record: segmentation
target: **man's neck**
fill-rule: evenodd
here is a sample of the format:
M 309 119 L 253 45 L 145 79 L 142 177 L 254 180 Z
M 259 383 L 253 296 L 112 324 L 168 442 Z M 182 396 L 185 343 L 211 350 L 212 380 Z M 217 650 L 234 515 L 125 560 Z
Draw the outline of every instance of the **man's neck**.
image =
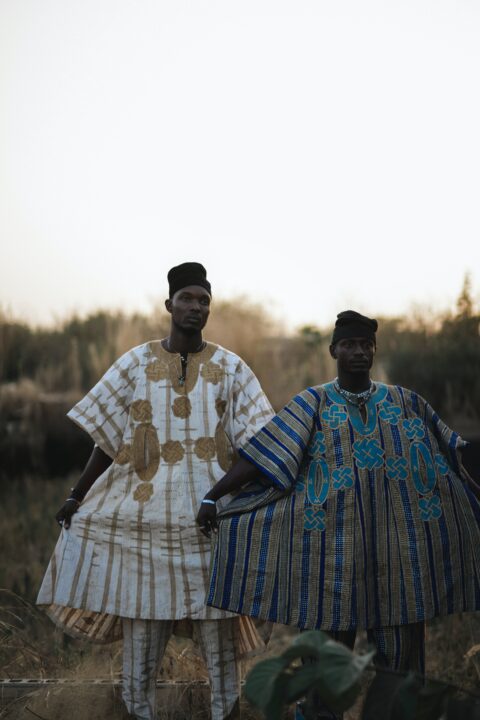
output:
M 203 341 L 202 338 L 202 333 L 200 330 L 196 332 L 187 334 L 178 329 L 173 326 L 169 335 L 166 339 L 164 346 L 167 351 L 174 353 L 186 354 L 190 353 L 199 352 L 202 348 Z
M 370 387 L 371 381 L 369 372 L 361 373 L 347 373 L 339 371 L 338 374 L 338 382 L 341 388 L 349 392 L 358 393 L 365 391 Z

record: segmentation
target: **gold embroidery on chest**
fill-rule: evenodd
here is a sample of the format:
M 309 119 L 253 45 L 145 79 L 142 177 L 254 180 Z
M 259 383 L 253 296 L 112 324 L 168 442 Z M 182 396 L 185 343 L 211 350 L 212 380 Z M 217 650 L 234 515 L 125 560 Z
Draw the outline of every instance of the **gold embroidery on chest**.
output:
M 215 402 L 215 406 L 218 417 L 220 418 L 224 415 L 226 408 L 227 404 L 226 400 L 220 399 L 222 398 L 217 398 Z
M 192 407 L 189 398 L 185 396 L 178 396 L 174 401 L 172 407 L 173 414 L 177 417 L 184 419 L 190 416 Z
M 120 465 L 124 465 L 131 462 L 132 456 L 132 450 L 130 444 L 122 444 L 120 447 L 118 452 L 115 458 L 115 462 Z
M 167 379 L 169 377 L 170 373 L 169 363 L 165 360 L 155 359 L 146 366 L 145 371 L 146 376 L 149 381 L 158 382 L 158 381 Z
M 203 379 L 207 382 L 209 382 L 215 385 L 220 382 L 224 375 L 224 371 L 222 367 L 218 364 L 211 361 L 204 364 L 201 369 L 200 373 Z
M 134 500 L 138 502 L 148 502 L 153 494 L 154 490 L 153 491 L 153 486 L 151 482 L 143 482 L 136 486 L 133 496 Z
M 196 353 L 190 353 L 188 357 L 185 382 L 181 384 L 180 379 L 183 373 L 183 371 L 179 354 L 173 353 L 168 353 L 162 346 L 161 342 L 153 342 L 150 347 L 150 354 L 154 356 L 161 364 L 167 368 L 167 378 L 169 379 L 173 389 L 178 395 L 183 396 L 188 395 L 194 388 L 198 380 L 200 365 L 208 362 L 217 350 L 218 346 L 208 342 L 203 351 Z M 149 365 L 155 363 L 154 359 Z M 158 372 L 152 368 L 153 373 Z
M 136 427 L 134 434 L 133 445 L 133 462 L 135 471 L 142 480 L 148 481 L 152 479 L 157 472 L 160 460 L 160 448 L 156 430 L 151 424 L 144 423 Z
M 216 453 L 215 439 L 212 437 L 201 437 L 196 440 L 194 448 L 195 453 L 199 459 L 206 460 L 210 460 L 214 458 Z
M 165 462 L 169 464 L 173 464 L 182 460 L 185 452 L 181 442 L 172 440 L 165 442 L 161 447 L 161 454 L 162 458 Z
M 139 422 L 146 423 L 150 423 L 152 420 L 152 407 L 150 401 L 144 399 L 140 399 L 133 402 L 130 409 L 132 419 Z
M 220 422 L 217 425 L 215 433 L 215 443 L 217 451 L 217 459 L 220 466 L 223 471 L 228 471 L 232 464 L 234 456 L 234 451 L 227 436 L 223 427 Z

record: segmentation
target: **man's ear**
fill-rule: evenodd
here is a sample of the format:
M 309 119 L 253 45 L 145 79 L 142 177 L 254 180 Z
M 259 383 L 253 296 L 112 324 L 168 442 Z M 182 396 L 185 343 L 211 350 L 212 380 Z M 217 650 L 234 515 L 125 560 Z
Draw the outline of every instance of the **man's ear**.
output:
M 172 311 L 172 301 L 170 298 L 165 300 L 165 307 L 167 311 L 167 312 L 171 313 Z
M 329 351 L 331 356 L 333 359 L 337 359 L 337 356 L 334 343 L 329 346 Z

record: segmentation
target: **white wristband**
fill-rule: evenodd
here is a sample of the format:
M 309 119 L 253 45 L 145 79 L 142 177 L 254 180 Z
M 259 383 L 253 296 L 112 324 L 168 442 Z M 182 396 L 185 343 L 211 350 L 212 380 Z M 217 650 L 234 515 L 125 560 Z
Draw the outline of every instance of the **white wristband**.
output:
M 201 502 L 201 504 L 205 504 L 216 505 L 216 501 L 215 500 L 207 499 L 203 499 Z

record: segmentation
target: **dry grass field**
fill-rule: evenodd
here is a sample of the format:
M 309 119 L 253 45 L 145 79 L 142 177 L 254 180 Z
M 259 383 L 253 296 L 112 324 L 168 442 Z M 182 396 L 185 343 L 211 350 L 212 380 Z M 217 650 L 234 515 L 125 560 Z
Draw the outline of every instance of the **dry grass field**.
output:
M 93 647 L 65 637 L 34 606 L 35 597 L 59 531 L 53 517 L 90 452 L 91 442 L 65 418 L 65 411 L 96 381 L 111 362 L 129 347 L 166 334 L 169 325 L 160 309 L 153 317 L 113 315 L 100 312 L 82 320 L 74 318 L 53 329 L 33 329 L 0 315 L 0 612 L 0 679 L 25 677 L 87 680 L 100 678 L 119 680 L 121 663 L 121 646 Z M 430 322 L 400 319 L 381 321 L 375 377 L 410 386 L 429 399 L 441 416 L 467 438 L 480 438 L 479 316 L 469 298 L 460 296 L 456 314 Z M 253 368 L 276 409 L 303 387 L 331 379 L 335 371 L 328 353 L 329 334 L 309 326 L 288 337 L 280 324 L 258 307 L 240 300 L 228 303 L 219 301 L 214 306 L 206 337 L 238 352 Z M 427 674 L 467 689 L 480 691 L 480 617 L 464 615 L 437 620 L 429 625 L 427 637 Z M 110 685 L 79 685 L 47 688 L 0 711 L 0 717 L 87 720 L 121 719 L 124 712 Z M 197 693 L 195 683 L 206 679 L 205 669 L 191 641 L 175 637 L 168 647 L 159 678 L 183 683 L 161 702 L 163 720 L 178 718 L 208 718 L 206 690 Z M 280 653 L 296 631 L 277 626 L 266 654 Z M 358 708 L 349 713 L 348 720 L 358 718 Z M 365 637 L 358 637 L 358 648 L 365 648 Z M 255 717 L 245 707 L 244 719 Z M 256 659 L 245 662 L 245 673 Z
M 5 511 L 0 522 L 0 543 L 2 550 L 0 569 L 0 618 L 0 678 L 64 678 L 72 680 L 119 679 L 121 667 L 121 644 L 99 647 L 67 638 L 34 606 L 34 598 L 58 533 L 52 517 L 70 480 L 47 480 L 31 477 L 11 484 L 7 492 L 4 486 L 0 500 Z M 479 691 L 480 685 L 480 617 L 476 615 L 462 615 L 437 620 L 429 625 L 427 637 L 427 674 L 467 689 Z M 97 686 L 79 684 L 44 689 L 5 708 L 0 717 L 51 720 L 68 716 L 70 720 L 120 719 L 125 716 L 116 691 L 107 685 Z M 184 638 L 174 637 L 170 643 L 160 671 L 159 680 L 181 682 L 176 689 L 159 694 L 163 720 L 186 718 L 208 719 L 208 690 L 199 690 L 195 683 L 208 679 L 203 662 L 192 642 Z M 294 629 L 276 626 L 266 653 L 272 655 L 282 653 L 296 633 Z M 366 649 L 366 638 L 361 634 L 357 639 L 357 648 Z M 244 662 L 245 674 L 259 657 Z M 243 717 L 253 719 L 256 715 L 245 706 Z M 349 713 L 348 720 L 357 720 L 357 710 Z

